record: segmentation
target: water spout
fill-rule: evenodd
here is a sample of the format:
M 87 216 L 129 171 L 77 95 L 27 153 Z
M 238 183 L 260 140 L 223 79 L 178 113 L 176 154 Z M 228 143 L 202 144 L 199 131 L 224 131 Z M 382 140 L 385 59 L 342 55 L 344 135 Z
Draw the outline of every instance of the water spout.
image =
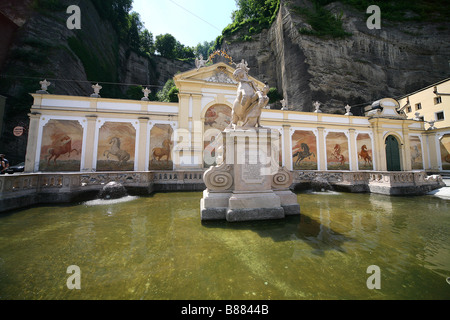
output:
M 99 198 L 105 200 L 115 199 L 119 199 L 127 196 L 128 195 L 126 190 L 124 186 L 120 183 L 116 182 L 109 182 L 108 184 L 103 187 L 99 194 Z
M 333 187 L 326 178 L 323 177 L 318 175 L 311 181 L 311 186 L 314 191 L 319 191 L 323 192 L 328 191 L 333 191 L 334 189 Z

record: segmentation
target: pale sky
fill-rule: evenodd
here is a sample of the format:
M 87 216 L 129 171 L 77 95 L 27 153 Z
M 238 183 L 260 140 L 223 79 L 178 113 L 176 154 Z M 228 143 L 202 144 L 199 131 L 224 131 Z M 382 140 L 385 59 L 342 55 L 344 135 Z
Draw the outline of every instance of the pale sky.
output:
M 194 47 L 199 43 L 215 40 L 226 26 L 232 22 L 231 17 L 231 12 L 237 9 L 235 0 L 133 0 L 133 11 L 138 12 L 147 29 L 152 32 L 155 39 L 157 35 L 169 33 L 174 36 L 178 41 L 184 45 Z

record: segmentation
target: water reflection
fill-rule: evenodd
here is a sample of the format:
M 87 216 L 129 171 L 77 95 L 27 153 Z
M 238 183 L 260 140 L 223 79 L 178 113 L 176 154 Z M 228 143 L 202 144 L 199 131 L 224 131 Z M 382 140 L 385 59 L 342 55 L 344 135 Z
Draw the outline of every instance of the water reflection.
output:
M 331 221 L 329 211 L 320 209 L 321 212 L 319 221 L 307 215 L 294 216 L 290 216 L 285 219 L 279 220 L 272 220 L 255 222 L 230 223 L 223 221 L 203 221 L 202 226 L 209 228 L 218 228 L 236 230 L 249 230 L 256 233 L 259 237 L 266 238 L 270 237 L 274 242 L 291 241 L 301 241 L 307 244 L 312 248 L 312 252 L 317 255 L 323 255 L 325 250 L 336 250 L 341 252 L 345 252 L 342 246 L 345 242 L 354 240 L 352 238 L 333 230 L 329 226 Z
M 183 193 L 159 194 L 122 203 L 91 205 L 87 203 L 65 207 L 40 207 L 0 216 L 0 298 L 9 299 L 359 299 L 375 298 L 390 299 L 450 298 L 446 277 L 450 277 L 449 201 L 429 196 L 417 198 L 323 192 L 298 194 L 302 214 L 281 220 L 232 223 L 224 221 L 200 221 L 199 203 L 202 193 Z M 70 292 L 64 288 L 66 279 L 65 269 L 73 263 L 82 269 L 83 281 L 81 292 Z M 366 268 L 371 265 L 378 265 L 382 271 L 382 290 L 377 292 L 368 290 Z

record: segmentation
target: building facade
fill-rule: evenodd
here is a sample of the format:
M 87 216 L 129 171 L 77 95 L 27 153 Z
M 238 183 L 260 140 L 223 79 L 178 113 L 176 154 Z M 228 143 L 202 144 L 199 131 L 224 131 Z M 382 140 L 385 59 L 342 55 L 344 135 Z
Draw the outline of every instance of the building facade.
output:
M 450 79 L 446 79 L 435 84 L 431 85 L 413 93 L 404 96 L 399 99 L 399 103 L 402 111 L 406 114 L 408 119 L 418 119 L 426 123 L 425 129 L 433 127 L 441 129 L 450 127 Z
M 217 153 L 216 135 L 229 125 L 238 85 L 233 78 L 234 69 L 223 62 L 175 75 L 174 80 L 179 90 L 179 103 L 173 103 L 110 99 L 98 97 L 63 96 L 37 93 L 33 95 L 34 103 L 30 111 L 30 122 L 25 171 L 29 173 L 46 172 L 161 171 L 202 170 L 214 164 Z M 291 170 L 333 171 L 338 170 L 354 172 L 361 171 L 406 171 L 417 170 L 431 173 L 450 172 L 450 126 L 429 130 L 423 121 L 409 119 L 396 112 L 405 102 L 387 98 L 376 102 L 376 107 L 364 116 L 325 114 L 317 107 L 316 112 L 303 112 L 263 109 L 261 117 L 261 125 L 279 132 L 280 164 Z M 264 84 L 253 78 L 255 84 L 262 90 Z M 437 89 L 450 92 L 445 83 Z M 441 101 L 446 102 L 449 97 L 443 96 Z M 416 102 L 410 97 L 410 104 Z

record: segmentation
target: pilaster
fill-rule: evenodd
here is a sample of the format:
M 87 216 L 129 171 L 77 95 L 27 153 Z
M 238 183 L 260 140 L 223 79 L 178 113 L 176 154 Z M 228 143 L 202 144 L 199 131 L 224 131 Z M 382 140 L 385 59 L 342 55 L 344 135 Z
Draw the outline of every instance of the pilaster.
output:
M 36 165 L 35 166 L 37 147 L 38 135 L 39 129 L 39 125 L 41 114 L 36 112 L 28 114 L 30 121 L 28 136 L 27 150 L 26 152 L 25 167 L 24 171 L 28 173 L 34 172 Z
M 82 170 L 80 171 L 89 172 L 94 171 L 93 166 L 94 152 L 96 149 L 94 145 L 95 137 L 96 124 L 97 116 L 95 115 L 88 115 L 87 117 L 86 115 L 87 121 L 87 125 L 86 140 L 82 143 L 87 146 L 86 147 L 85 157 L 84 161 L 85 167 L 80 169 Z

